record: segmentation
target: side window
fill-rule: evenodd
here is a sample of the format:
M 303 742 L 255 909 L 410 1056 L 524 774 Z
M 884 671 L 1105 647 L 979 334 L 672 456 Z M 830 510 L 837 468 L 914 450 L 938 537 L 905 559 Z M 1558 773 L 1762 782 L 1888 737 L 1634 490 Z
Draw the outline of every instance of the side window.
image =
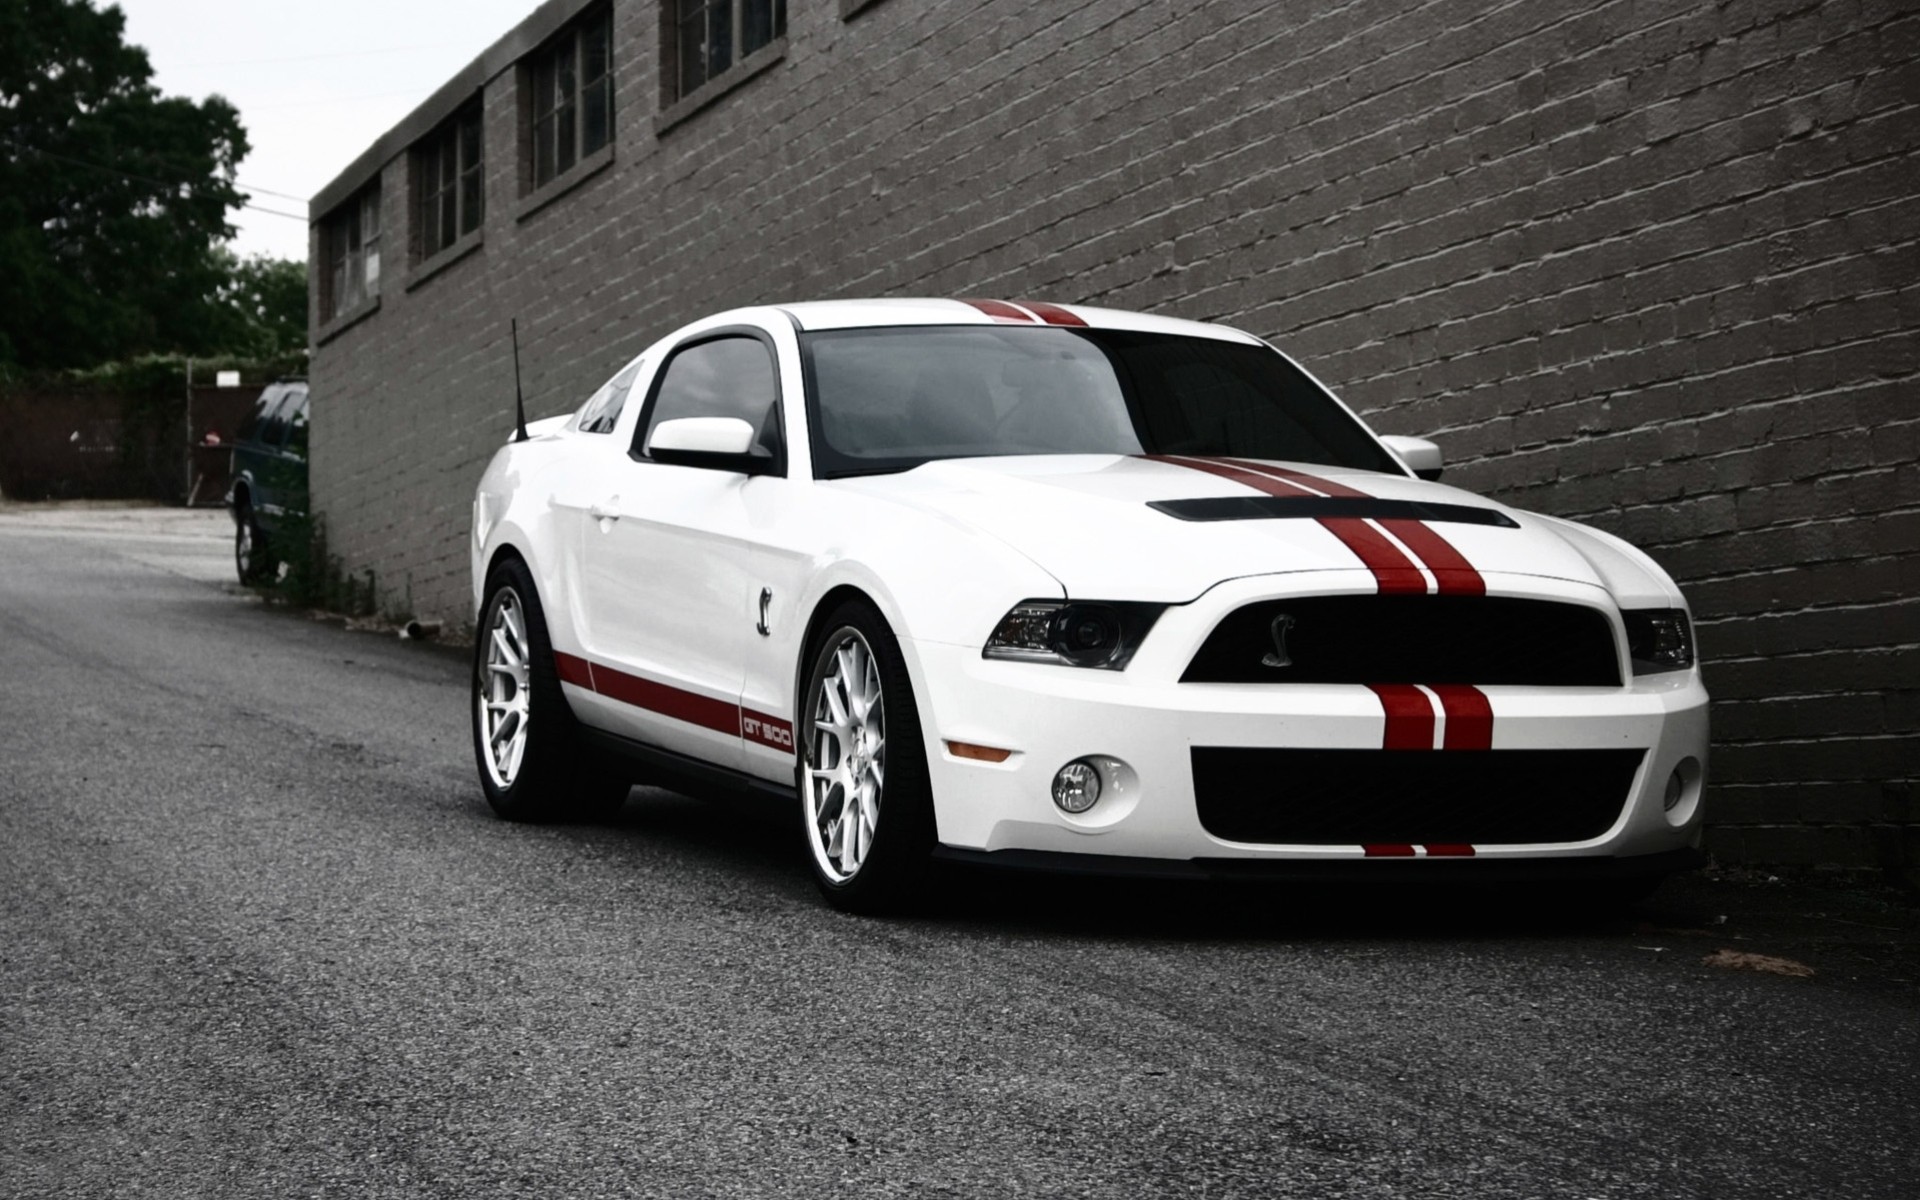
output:
M 289 389 L 283 389 L 267 412 L 256 432 L 256 437 L 260 448 L 268 451 L 277 450 L 286 437 L 289 411 L 293 406 L 290 402 L 293 394 Z
M 257 439 L 267 416 L 277 404 L 283 393 L 283 389 L 278 385 L 271 385 L 263 389 L 236 431 L 235 440 L 241 442 Z
M 303 387 L 292 389 L 287 418 L 287 438 L 283 448 L 287 453 L 304 460 L 307 454 L 309 417 L 308 391 Z
M 611 433 L 617 423 L 633 384 L 643 365 L 642 361 L 637 361 L 620 372 L 594 394 L 582 408 L 576 420 L 576 427 L 580 432 L 597 433 Z
M 774 360 L 770 348 L 756 338 L 736 335 L 719 337 L 680 349 L 666 362 L 639 445 L 647 446 L 653 429 L 665 421 L 687 417 L 735 417 L 745 420 L 757 430 L 757 445 L 773 457 L 776 473 L 784 471 L 784 455 Z

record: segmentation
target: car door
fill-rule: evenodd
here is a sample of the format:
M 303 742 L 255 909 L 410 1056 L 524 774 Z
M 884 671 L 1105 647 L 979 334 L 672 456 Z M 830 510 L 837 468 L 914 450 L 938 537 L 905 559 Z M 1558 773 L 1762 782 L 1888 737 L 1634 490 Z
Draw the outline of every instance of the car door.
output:
M 285 397 L 286 389 L 281 384 L 272 384 L 263 389 L 237 430 L 234 443 L 231 475 L 236 484 L 244 483 L 249 492 L 251 505 L 258 511 L 269 498 L 262 495 L 261 478 L 264 464 L 270 456 L 263 450 L 262 437 L 273 430 L 273 420 Z
M 742 765 L 740 688 L 746 639 L 754 636 L 754 592 L 750 579 L 749 497 L 784 477 L 785 462 L 774 346 L 765 328 L 732 327 L 695 334 L 670 350 L 654 378 L 626 463 L 595 481 L 605 493 L 589 501 L 575 572 L 579 582 L 579 636 L 599 693 L 619 703 L 613 710 L 621 732 L 644 742 L 734 770 Z M 738 417 L 753 425 L 773 467 L 764 477 L 734 471 L 657 462 L 646 452 L 652 432 L 661 422 L 686 417 Z
M 266 468 L 273 502 L 281 514 L 304 515 L 308 505 L 307 453 L 309 418 L 309 392 L 306 384 L 290 384 L 280 412 L 281 437 Z

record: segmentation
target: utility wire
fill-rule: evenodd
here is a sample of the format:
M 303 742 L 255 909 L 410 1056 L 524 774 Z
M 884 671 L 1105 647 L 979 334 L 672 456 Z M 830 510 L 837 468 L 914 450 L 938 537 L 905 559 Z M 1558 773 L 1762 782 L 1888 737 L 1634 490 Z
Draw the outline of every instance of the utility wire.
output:
M 424 50 L 435 50 L 447 48 L 453 44 L 441 43 L 296 56 L 231 60 L 203 61 L 167 65 L 188 68 L 265 65 L 367 57 Z
M 131 180 L 171 189 L 179 186 L 178 182 L 162 180 L 45 149 L 41 147 L 23 146 L 16 143 L 13 147 L 18 150 L 26 150 L 46 157 Z M 240 207 L 273 215 L 308 222 L 308 216 L 259 206 L 242 200 Z M 300 198 L 277 193 L 270 193 L 286 199 Z

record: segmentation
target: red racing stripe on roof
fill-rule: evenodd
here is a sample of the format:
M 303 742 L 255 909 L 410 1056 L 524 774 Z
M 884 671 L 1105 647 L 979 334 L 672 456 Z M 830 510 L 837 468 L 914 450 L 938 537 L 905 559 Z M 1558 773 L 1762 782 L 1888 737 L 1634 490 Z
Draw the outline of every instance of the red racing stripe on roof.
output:
M 1436 723 L 1434 709 L 1427 695 L 1419 687 L 1408 684 L 1369 684 L 1369 688 L 1380 700 L 1386 717 L 1382 745 L 1383 750 L 1433 750 Z
M 1062 307 L 1047 302 L 1023 301 L 1017 302 L 1019 306 L 1033 313 L 1049 324 L 1063 326 L 1086 327 L 1087 322 Z
M 1363 851 L 1367 857 L 1413 857 L 1416 853 L 1414 846 L 1410 844 L 1376 844 L 1363 844 Z
M 1040 323 L 1039 318 L 1022 309 L 1004 301 L 992 300 L 963 299 L 959 301 L 970 306 L 1000 323 L 1035 324 Z
M 1431 843 L 1422 845 L 1427 857 L 1473 857 L 1476 853 L 1475 847 L 1470 844 L 1438 844 Z

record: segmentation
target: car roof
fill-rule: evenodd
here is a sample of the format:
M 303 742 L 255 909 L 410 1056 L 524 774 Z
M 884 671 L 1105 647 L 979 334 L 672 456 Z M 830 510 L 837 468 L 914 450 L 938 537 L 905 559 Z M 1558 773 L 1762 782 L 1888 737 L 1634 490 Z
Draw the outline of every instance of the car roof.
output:
M 1080 305 L 1057 305 L 1045 302 L 984 299 L 907 298 L 903 299 L 851 299 L 774 305 L 787 314 L 805 331 L 916 325 L 994 324 L 1037 327 L 1045 325 L 1078 326 L 1205 337 L 1256 344 L 1259 339 L 1229 327 L 1149 314 Z

